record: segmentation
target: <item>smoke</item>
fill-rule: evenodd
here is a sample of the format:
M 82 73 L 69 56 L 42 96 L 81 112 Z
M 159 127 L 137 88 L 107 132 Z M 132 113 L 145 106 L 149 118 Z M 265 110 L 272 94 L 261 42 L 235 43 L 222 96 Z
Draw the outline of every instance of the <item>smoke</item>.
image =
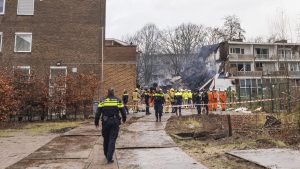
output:
M 204 47 L 200 48 L 199 53 L 198 55 L 195 55 L 195 58 L 191 64 L 185 68 L 181 75 L 182 77 L 183 83 L 190 89 L 196 89 L 200 88 L 203 84 L 213 77 L 217 72 L 215 72 L 215 70 L 210 68 L 207 61 L 209 56 L 217 51 L 220 45 L 221 44 L 213 44 L 215 45 L 202 46 Z

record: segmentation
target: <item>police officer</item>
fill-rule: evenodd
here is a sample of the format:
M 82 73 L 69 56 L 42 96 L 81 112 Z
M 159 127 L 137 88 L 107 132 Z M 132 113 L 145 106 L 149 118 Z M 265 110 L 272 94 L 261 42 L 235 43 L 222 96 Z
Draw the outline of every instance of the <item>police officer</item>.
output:
M 129 113 L 127 105 L 128 104 L 128 100 L 129 96 L 128 98 L 128 93 L 126 89 L 125 89 L 123 94 L 122 99 L 126 113 L 129 114 Z
M 150 115 L 151 114 L 149 110 L 149 105 L 150 107 L 149 103 L 150 105 L 150 93 L 149 89 L 146 89 L 144 95 L 145 102 L 146 108 L 146 115 Z
M 199 91 L 200 90 L 195 90 L 193 94 L 193 98 L 192 96 L 193 100 L 193 102 L 196 106 L 198 116 L 199 115 L 201 115 L 201 104 L 200 106 L 201 102 L 201 97 Z
M 114 88 L 113 90 L 112 88 L 108 90 L 108 94 L 106 98 L 105 98 L 99 103 L 95 118 L 95 125 L 98 129 L 99 125 L 99 120 L 101 116 L 102 126 L 102 135 L 104 139 L 103 146 L 104 150 L 104 154 L 108 162 L 109 163 L 113 163 L 113 155 L 115 150 L 115 146 L 116 140 L 118 136 L 119 130 L 119 126 L 121 123 L 121 118 L 122 117 L 123 124 L 125 121 L 126 123 L 126 114 L 124 110 L 124 106 L 119 99 L 114 96 Z M 120 112 L 121 113 L 121 117 L 120 116 Z
M 156 120 L 157 123 L 158 121 L 161 122 L 161 118 L 163 111 L 163 105 L 165 101 L 163 91 L 162 93 L 162 89 L 158 89 L 158 90 L 154 95 L 154 105 Z
M 204 109 L 205 107 L 206 113 L 208 116 L 209 109 L 208 105 L 209 101 L 208 95 L 208 91 L 204 90 L 202 94 L 202 99 L 204 106 L 203 105 Z
M 181 108 L 183 96 L 182 95 L 182 91 L 177 90 L 175 94 L 175 112 L 177 116 L 181 116 Z M 179 115 L 178 112 L 178 108 L 179 110 Z

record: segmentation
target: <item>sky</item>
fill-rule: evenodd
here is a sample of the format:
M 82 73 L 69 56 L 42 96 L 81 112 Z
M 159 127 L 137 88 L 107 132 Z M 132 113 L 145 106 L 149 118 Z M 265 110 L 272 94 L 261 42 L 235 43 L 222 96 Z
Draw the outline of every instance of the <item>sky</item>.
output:
M 107 38 L 123 39 L 126 35 L 131 34 L 142 28 L 146 23 L 154 23 L 161 29 L 173 27 L 181 24 L 182 23 L 189 23 L 202 24 L 206 26 L 219 27 L 223 25 L 225 15 L 236 15 L 240 18 L 242 27 L 246 30 L 246 37 L 248 40 L 260 36 L 267 36 L 271 34 L 270 28 L 272 27 L 272 18 L 283 12 L 289 19 L 290 27 L 290 31 L 293 36 L 293 41 L 297 41 L 296 31 L 297 23 L 300 23 L 300 0 L 107 0 L 106 34 Z

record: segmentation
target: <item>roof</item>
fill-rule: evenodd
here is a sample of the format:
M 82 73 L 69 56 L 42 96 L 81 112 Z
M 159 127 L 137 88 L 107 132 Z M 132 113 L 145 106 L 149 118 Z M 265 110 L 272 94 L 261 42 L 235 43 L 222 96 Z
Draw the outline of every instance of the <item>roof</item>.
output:
M 295 46 L 300 46 L 300 43 L 264 43 L 248 42 L 241 42 L 233 41 L 229 41 L 228 44 L 239 45 L 270 45 L 268 46 L 275 45 L 273 46 L 280 45 Z
M 106 43 L 110 41 L 112 42 L 111 46 L 115 46 L 116 44 L 114 43 L 117 43 L 117 45 L 126 46 L 133 46 L 123 41 L 117 39 L 111 38 L 107 38 L 105 39 Z

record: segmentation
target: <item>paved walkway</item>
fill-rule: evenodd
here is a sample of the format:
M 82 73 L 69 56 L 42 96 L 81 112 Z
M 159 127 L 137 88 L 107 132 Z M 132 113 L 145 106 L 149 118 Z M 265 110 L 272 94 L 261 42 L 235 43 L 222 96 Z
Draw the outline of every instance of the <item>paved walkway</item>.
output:
M 157 124 L 154 120 L 154 115 L 147 116 L 143 116 L 143 114 L 136 114 L 133 116 L 139 116 L 140 119 L 128 126 L 120 135 L 117 141 L 117 149 L 115 155 L 115 163 L 107 165 L 102 150 L 102 137 L 100 137 L 100 131 L 95 129 L 95 128 L 92 124 L 74 129 L 60 136 L 55 138 L 50 142 L 40 148 L 36 151 L 12 166 L 8 167 L 8 169 L 17 169 L 21 168 L 30 169 L 47 169 L 51 168 L 62 169 L 149 169 L 170 169 L 179 169 L 183 168 L 188 169 L 202 169 L 206 168 L 191 158 L 180 149 L 176 145 L 164 130 L 168 119 L 170 115 L 163 116 L 162 122 Z

